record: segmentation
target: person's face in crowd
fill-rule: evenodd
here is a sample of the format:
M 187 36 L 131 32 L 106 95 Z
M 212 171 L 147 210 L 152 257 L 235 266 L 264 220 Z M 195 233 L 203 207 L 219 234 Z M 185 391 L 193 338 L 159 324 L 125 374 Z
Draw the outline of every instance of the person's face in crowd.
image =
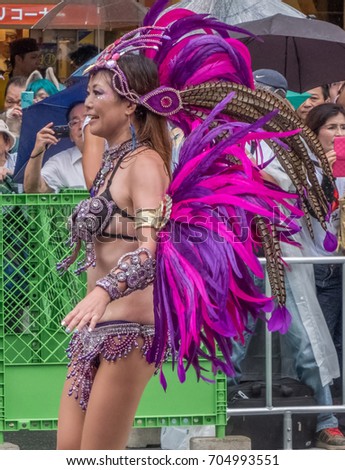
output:
M 5 97 L 4 106 L 4 110 L 6 111 L 13 108 L 17 107 L 17 108 L 21 109 L 21 92 L 25 90 L 25 86 L 21 87 L 13 84 L 8 87 L 7 93 Z
M 329 92 L 330 102 L 335 103 L 337 99 L 341 86 L 345 83 L 344 81 L 337 81 L 339 82 L 334 82 L 329 85 Z
M 130 109 L 134 106 L 127 100 L 121 99 L 119 95 L 114 93 L 107 75 L 100 72 L 90 78 L 88 89 L 88 96 L 85 102 L 87 113 L 91 118 L 89 125 L 92 134 L 106 139 L 111 146 L 129 139 L 129 129 Z
M 16 56 L 16 68 L 19 72 L 15 73 L 18 75 L 29 76 L 33 71 L 38 69 L 40 64 L 40 59 L 41 55 L 39 51 L 35 51 L 27 53 L 22 57 L 19 55 Z
M 345 116 L 340 113 L 337 115 L 329 118 L 325 123 L 319 130 L 318 135 L 319 140 L 325 152 L 333 150 L 334 146 L 334 138 L 337 136 L 345 136 Z
M 74 107 L 71 111 L 69 115 L 69 119 L 70 137 L 80 151 L 82 151 L 83 147 L 82 127 L 85 117 L 85 108 L 84 104 L 80 103 Z
M 5 134 L 0 132 L 0 157 L 4 157 L 10 149 L 10 142 L 6 135 Z
M 298 107 L 296 111 L 297 115 L 301 118 L 304 122 L 307 116 L 307 115 L 312 108 L 316 106 L 325 102 L 325 99 L 323 93 L 322 87 L 317 87 L 315 88 L 307 91 L 311 96 L 303 103 Z
M 46 91 L 44 88 L 40 88 L 35 95 L 35 99 L 34 97 L 35 102 L 37 102 L 41 101 L 46 98 L 50 96 Z

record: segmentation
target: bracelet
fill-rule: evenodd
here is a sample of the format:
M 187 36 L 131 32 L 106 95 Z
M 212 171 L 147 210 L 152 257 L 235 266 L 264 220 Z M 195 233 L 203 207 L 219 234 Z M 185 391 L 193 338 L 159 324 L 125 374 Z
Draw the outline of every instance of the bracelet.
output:
M 97 280 L 96 285 L 107 291 L 112 301 L 114 300 L 128 295 L 136 290 L 144 290 L 149 284 L 153 283 L 155 275 L 155 262 L 149 250 L 144 248 L 139 248 L 136 251 L 124 254 L 120 259 L 116 267 L 111 270 L 111 272 L 101 279 Z M 146 259 L 142 261 L 139 255 L 146 255 Z
M 36 154 L 34 155 L 32 155 L 28 158 L 32 159 L 36 158 L 45 152 L 45 149 L 43 149 L 43 150 Z

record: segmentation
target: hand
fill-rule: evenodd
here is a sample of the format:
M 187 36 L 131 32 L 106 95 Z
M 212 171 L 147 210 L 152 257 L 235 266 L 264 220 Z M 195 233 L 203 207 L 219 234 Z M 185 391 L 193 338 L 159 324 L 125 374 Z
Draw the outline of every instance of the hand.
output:
M 7 175 L 12 175 L 13 173 L 13 171 L 9 170 L 10 169 L 4 167 L 0 167 L 0 182 L 3 182 Z
M 17 120 L 22 118 L 22 110 L 20 106 L 16 105 L 14 107 L 10 108 L 6 111 L 6 119 L 11 120 Z
M 55 136 L 54 130 L 52 129 L 53 123 L 54 122 L 50 122 L 37 133 L 36 138 L 34 149 L 32 150 L 32 154 L 35 155 L 45 151 L 48 146 L 57 144 L 59 140 Z
M 95 287 L 82 301 L 78 303 L 76 307 L 68 314 L 62 322 L 62 326 L 66 326 L 66 331 L 70 332 L 75 329 L 79 331 L 87 325 L 89 326 L 89 330 L 93 330 L 104 314 L 106 307 L 110 302 L 110 298 L 107 292 L 102 287 Z
M 331 169 L 336 160 L 336 154 L 334 150 L 329 150 L 331 151 L 326 152 L 326 154 L 325 154 L 331 167 Z

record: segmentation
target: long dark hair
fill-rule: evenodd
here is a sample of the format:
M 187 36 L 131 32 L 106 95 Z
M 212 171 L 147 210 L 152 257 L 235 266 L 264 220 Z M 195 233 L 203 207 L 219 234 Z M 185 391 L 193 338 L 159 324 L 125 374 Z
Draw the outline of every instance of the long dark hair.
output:
M 306 120 L 306 125 L 317 135 L 318 135 L 321 127 L 331 118 L 341 113 L 345 118 L 345 109 L 341 106 L 334 103 L 323 103 L 311 109 L 308 114 Z

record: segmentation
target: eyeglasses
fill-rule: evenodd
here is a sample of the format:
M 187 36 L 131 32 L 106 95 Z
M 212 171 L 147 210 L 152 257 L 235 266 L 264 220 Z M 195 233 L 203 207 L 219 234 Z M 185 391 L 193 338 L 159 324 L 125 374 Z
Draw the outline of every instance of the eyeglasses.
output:
M 74 128 L 76 126 L 80 125 L 83 121 L 83 119 L 81 119 L 75 118 L 68 122 L 68 125 L 70 129 Z

